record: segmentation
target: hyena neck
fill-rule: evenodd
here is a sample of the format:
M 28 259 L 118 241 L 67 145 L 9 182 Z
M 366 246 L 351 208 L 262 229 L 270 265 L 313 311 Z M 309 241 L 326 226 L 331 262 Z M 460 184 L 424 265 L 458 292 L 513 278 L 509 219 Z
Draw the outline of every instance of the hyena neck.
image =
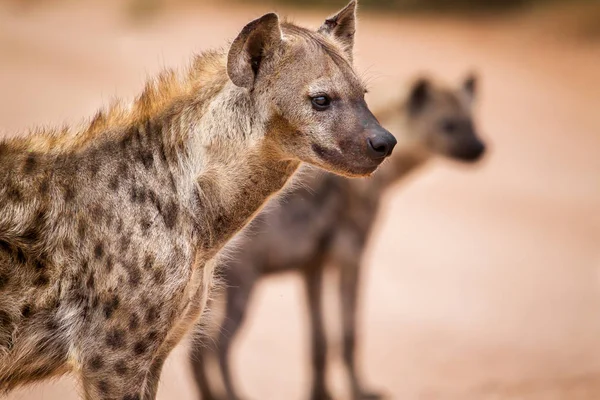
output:
M 196 225 L 202 248 L 210 258 L 214 255 L 242 228 L 258 213 L 267 200 L 283 187 L 299 166 L 299 161 L 285 161 L 269 159 L 263 148 L 244 148 L 231 148 L 231 155 L 217 154 L 215 158 L 211 158 L 211 163 L 198 176 L 195 187 L 195 205 Z
M 184 126 L 183 140 L 185 144 L 180 159 L 182 177 L 183 197 L 189 198 L 201 247 L 208 257 L 212 256 L 256 214 L 271 196 L 281 189 L 299 166 L 299 161 L 282 160 L 265 139 L 270 121 L 264 111 L 257 106 L 246 89 L 236 87 L 228 80 L 219 93 L 215 95 L 207 106 L 193 105 L 180 115 L 173 114 L 172 131 Z M 205 109 L 197 123 L 190 123 L 197 114 L 197 106 Z

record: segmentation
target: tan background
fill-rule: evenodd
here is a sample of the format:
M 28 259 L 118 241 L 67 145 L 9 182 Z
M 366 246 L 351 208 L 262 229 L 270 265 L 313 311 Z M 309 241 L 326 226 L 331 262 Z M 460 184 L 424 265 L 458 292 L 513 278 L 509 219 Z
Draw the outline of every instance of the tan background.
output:
M 362 308 L 361 367 L 372 386 L 384 390 L 395 399 L 600 399 L 600 39 L 585 35 L 590 13 L 559 9 L 550 11 L 534 10 L 498 18 L 458 19 L 362 13 L 357 40 L 357 64 L 371 82 L 370 102 L 374 105 L 400 94 L 408 79 L 423 69 L 457 82 L 470 67 L 480 72 L 482 83 L 478 114 L 481 130 L 492 145 L 488 160 L 475 171 L 439 161 L 389 193 L 367 256 Z M 144 78 L 164 67 L 184 64 L 193 51 L 223 45 L 249 20 L 273 8 L 265 6 L 238 6 L 212 1 L 199 6 L 170 6 L 152 19 L 133 23 L 124 12 L 124 2 L 112 1 L 41 2 L 28 8 L 16 6 L 23 2 L 0 2 L 0 132 L 11 134 L 35 125 L 79 121 L 115 96 L 130 98 L 142 88 Z M 305 399 L 308 376 L 306 322 L 300 282 L 291 275 L 264 281 L 252 302 L 252 315 L 235 348 L 234 368 L 241 391 L 252 399 Z M 159 399 L 197 399 L 188 369 L 185 348 L 179 348 L 167 364 L 162 380 Z M 71 378 L 14 391 L 7 399 L 77 399 L 77 391 Z M 277 8 L 295 21 L 317 27 L 330 10 L 309 13 Z M 344 398 L 344 378 L 337 360 L 330 376 L 340 398 Z M 336 314 L 334 295 L 327 296 L 329 313 Z M 329 324 L 332 332 L 337 331 L 336 318 Z M 333 357 L 339 356 L 335 339 Z

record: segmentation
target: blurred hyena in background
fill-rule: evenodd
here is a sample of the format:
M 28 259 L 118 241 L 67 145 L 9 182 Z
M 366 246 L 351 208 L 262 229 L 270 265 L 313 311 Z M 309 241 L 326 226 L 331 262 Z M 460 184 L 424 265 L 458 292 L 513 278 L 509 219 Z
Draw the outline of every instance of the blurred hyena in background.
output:
M 323 271 L 328 265 L 339 269 L 343 332 L 343 357 L 350 379 L 352 398 L 356 400 L 378 399 L 382 396 L 365 388 L 358 375 L 355 354 L 357 323 L 357 307 L 360 278 L 360 263 L 373 225 L 376 220 L 382 195 L 385 190 L 438 155 L 470 163 L 477 161 L 485 153 L 485 146 L 476 131 L 471 113 L 476 90 L 476 78 L 470 75 L 457 89 L 438 84 L 424 78 L 415 81 L 406 98 L 379 113 L 380 121 L 397 136 L 398 144 L 392 157 L 368 180 L 351 180 L 307 169 L 297 188 L 289 192 L 281 203 L 261 213 L 246 230 L 246 235 L 233 244 L 231 254 L 225 257 L 221 265 L 226 287 L 226 311 L 216 345 L 223 381 L 229 400 L 239 399 L 231 378 L 229 358 L 229 349 L 244 320 L 250 296 L 258 280 L 265 275 L 296 270 L 304 279 L 310 314 L 312 349 L 313 384 L 310 399 L 317 400 L 332 398 L 326 387 L 326 360 L 327 348 L 321 307 Z M 218 398 L 208 383 L 205 367 L 207 349 L 198 345 L 192 350 L 191 359 L 203 400 Z

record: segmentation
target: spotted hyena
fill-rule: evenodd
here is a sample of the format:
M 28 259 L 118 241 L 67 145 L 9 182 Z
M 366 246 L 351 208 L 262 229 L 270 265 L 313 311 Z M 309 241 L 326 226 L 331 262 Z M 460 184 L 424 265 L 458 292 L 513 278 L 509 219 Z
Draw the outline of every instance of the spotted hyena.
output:
M 364 102 L 365 88 L 352 67 L 352 46 L 355 29 L 355 3 L 351 4 L 316 31 L 281 22 L 276 14 L 267 14 L 247 24 L 225 52 L 207 52 L 195 58 L 186 73 L 166 71 L 150 82 L 131 107 L 114 107 L 98 113 L 84 130 L 44 131 L 0 142 L 0 391 L 69 372 L 80 378 L 86 399 L 154 400 L 163 361 L 203 311 L 211 283 L 215 253 L 254 216 L 268 198 L 281 189 L 302 161 L 348 176 L 370 175 L 391 152 L 396 139 L 379 125 Z

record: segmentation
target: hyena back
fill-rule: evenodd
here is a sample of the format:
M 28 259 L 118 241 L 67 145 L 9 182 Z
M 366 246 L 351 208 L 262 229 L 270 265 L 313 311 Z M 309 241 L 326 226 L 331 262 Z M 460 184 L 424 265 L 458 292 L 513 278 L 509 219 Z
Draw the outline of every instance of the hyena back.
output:
M 423 165 L 435 154 L 472 163 L 483 155 L 485 148 L 474 127 L 471 106 L 475 93 L 476 79 L 469 76 L 457 90 L 433 83 L 428 79 L 418 79 L 412 86 L 406 98 L 377 113 L 383 124 L 396 132 L 399 144 L 388 161 L 368 180 L 350 180 L 308 168 L 301 175 L 295 189 L 286 193 L 284 199 L 261 212 L 235 241 L 230 252 L 223 258 L 221 267 L 225 288 L 225 313 L 216 344 L 219 362 L 227 399 L 234 400 L 239 399 L 231 377 L 229 358 L 229 349 L 244 320 L 251 295 L 258 280 L 267 275 L 289 271 L 298 271 L 304 279 L 311 327 L 312 388 L 310 396 L 312 400 L 332 398 L 326 389 L 326 358 L 327 350 L 321 303 L 321 284 L 323 271 L 328 264 L 339 269 L 343 338 L 343 358 L 350 380 L 350 392 L 354 400 L 380 399 L 380 395 L 365 388 L 360 379 L 355 359 L 356 317 L 360 278 L 360 262 L 379 209 L 380 199 L 386 189 Z M 218 399 L 206 378 L 205 364 L 207 348 L 197 345 L 190 354 L 195 376 L 204 400 Z
M 228 52 L 209 52 L 197 57 L 185 75 L 166 71 L 149 84 L 131 108 L 114 107 L 97 115 L 83 131 L 42 132 L 23 138 L 0 141 L 0 391 L 72 371 L 80 378 L 86 399 L 154 400 L 164 359 L 203 310 L 211 283 L 214 254 L 283 186 L 302 160 L 347 176 L 369 175 L 391 151 L 396 140 L 375 121 L 364 102 L 364 87 L 354 71 L 351 61 L 355 3 L 351 3 L 334 21 L 328 20 L 318 32 L 280 22 L 276 14 L 268 14 L 248 24 L 232 43 Z

